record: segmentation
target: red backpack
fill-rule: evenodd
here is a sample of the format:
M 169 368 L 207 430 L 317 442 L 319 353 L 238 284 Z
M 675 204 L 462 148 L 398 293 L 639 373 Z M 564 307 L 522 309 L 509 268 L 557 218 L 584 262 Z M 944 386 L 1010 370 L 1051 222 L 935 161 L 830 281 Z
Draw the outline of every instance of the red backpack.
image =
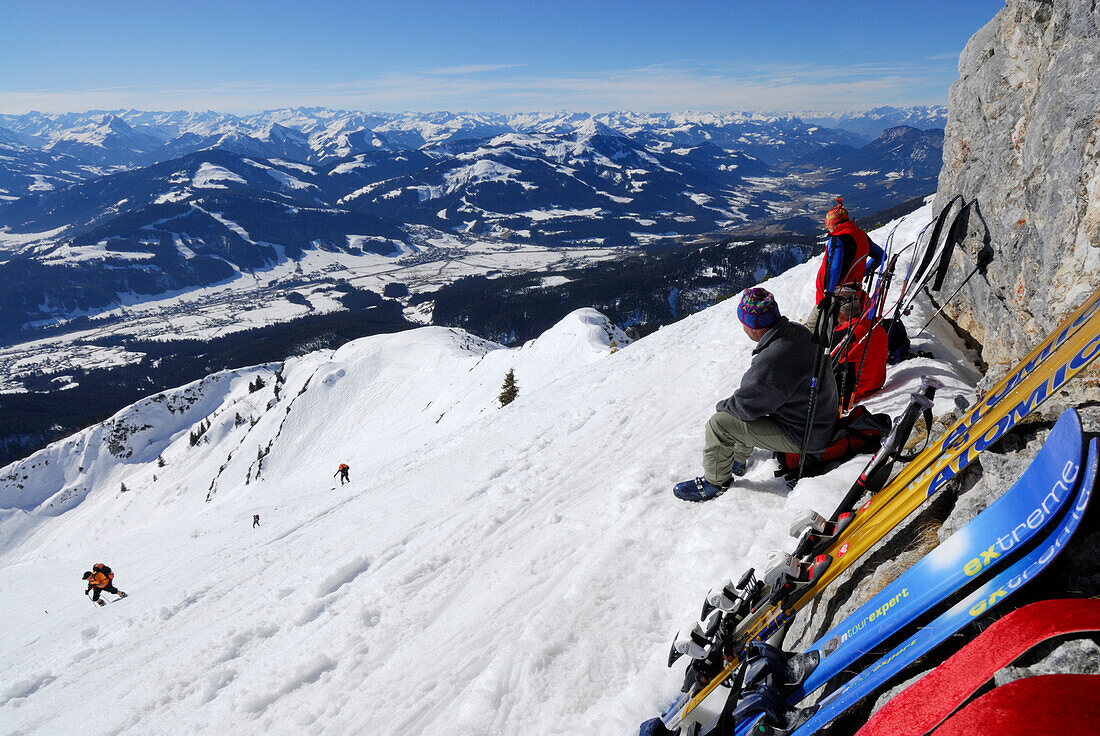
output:
M 107 576 L 109 582 L 113 580 L 113 573 L 110 567 L 103 563 L 95 563 L 91 569 L 96 572 L 101 572 Z
M 872 454 L 878 450 L 884 437 L 889 433 L 892 427 L 892 421 L 888 414 L 872 414 L 862 405 L 858 405 L 837 422 L 832 439 L 825 449 L 820 452 L 807 455 L 802 477 L 807 477 L 823 474 L 842 462 L 858 454 Z M 780 469 L 774 474 L 792 480 L 798 471 L 801 456 L 797 453 L 777 453 L 775 455 Z

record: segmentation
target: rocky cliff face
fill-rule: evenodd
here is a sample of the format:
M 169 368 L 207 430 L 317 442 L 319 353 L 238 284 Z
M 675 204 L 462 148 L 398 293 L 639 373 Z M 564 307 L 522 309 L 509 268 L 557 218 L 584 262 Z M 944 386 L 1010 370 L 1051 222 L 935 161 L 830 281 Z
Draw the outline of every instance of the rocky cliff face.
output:
M 957 195 L 976 202 L 965 216 L 965 236 L 953 254 L 950 271 L 940 291 L 932 294 L 942 302 L 950 298 L 975 268 L 979 252 L 988 247 L 995 253 L 991 263 L 968 281 L 944 312 L 980 343 L 988 370 L 984 383 L 991 385 L 1053 329 L 1060 319 L 1100 286 L 1100 3 L 1096 0 L 1009 0 L 1004 8 L 970 40 L 959 60 L 960 78 L 951 88 L 942 168 L 935 203 L 936 212 Z M 980 456 L 959 478 L 868 552 L 860 564 L 847 571 L 793 623 L 782 642 L 785 650 L 803 649 L 970 520 L 1012 485 L 1039 449 L 1053 419 L 1068 405 L 1079 407 L 1086 430 L 1100 428 L 1098 370 L 1094 367 L 1058 396 L 1051 397 L 1033 417 Z M 1068 557 L 1016 601 L 1100 592 L 1100 534 L 1092 526 L 1077 535 Z M 1050 671 L 1095 672 L 1096 643 L 1086 638 L 1038 654 L 999 674 L 999 681 Z M 852 733 L 867 715 L 951 652 L 940 652 L 925 659 L 910 678 L 830 727 L 829 734 Z M 942 434 L 948 421 L 939 421 L 933 434 Z
M 945 301 L 974 268 L 977 254 L 987 241 L 996 254 L 984 274 L 974 276 L 945 312 L 981 343 L 991 378 L 996 378 L 1032 348 L 1057 322 L 1100 284 L 1100 5 L 1092 0 L 1009 0 L 1003 9 L 969 41 L 959 60 L 959 78 L 950 91 L 944 155 L 935 205 L 942 208 L 955 194 L 978 201 L 967 220 L 967 236 L 952 258 L 951 271 L 938 297 Z

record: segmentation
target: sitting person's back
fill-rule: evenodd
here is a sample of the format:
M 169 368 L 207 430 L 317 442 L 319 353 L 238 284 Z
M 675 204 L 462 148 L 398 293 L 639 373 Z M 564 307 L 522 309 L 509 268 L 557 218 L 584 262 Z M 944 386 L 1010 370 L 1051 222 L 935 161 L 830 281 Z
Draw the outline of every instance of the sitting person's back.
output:
M 753 360 L 733 395 L 717 404 L 715 410 L 726 412 L 745 421 L 753 421 L 768 416 L 794 444 L 801 445 L 808 415 L 816 348 L 809 330 L 781 315 L 759 340 L 753 352 Z M 823 379 L 818 391 L 814 421 L 809 436 L 808 449 L 812 452 L 822 449 L 830 440 L 838 411 L 839 402 L 835 382 Z M 825 378 L 831 378 L 826 371 Z

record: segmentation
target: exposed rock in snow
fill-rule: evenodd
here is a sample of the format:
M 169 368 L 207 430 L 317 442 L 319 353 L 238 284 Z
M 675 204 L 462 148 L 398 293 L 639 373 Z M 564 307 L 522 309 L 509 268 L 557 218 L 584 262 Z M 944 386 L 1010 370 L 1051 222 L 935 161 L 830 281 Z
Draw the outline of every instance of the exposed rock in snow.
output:
M 969 41 L 959 61 L 960 79 L 951 87 L 946 137 L 935 205 L 937 210 L 956 194 L 977 200 L 980 209 L 968 217 L 966 239 L 952 260 L 952 268 L 940 296 L 948 298 L 975 266 L 977 254 L 987 241 L 996 252 L 985 276 L 975 276 L 946 311 L 982 343 L 991 378 L 996 378 L 1047 334 L 1062 316 L 1100 284 L 1100 119 L 1097 115 L 1097 91 L 1100 85 L 1100 6 L 1088 0 L 1011 1 Z

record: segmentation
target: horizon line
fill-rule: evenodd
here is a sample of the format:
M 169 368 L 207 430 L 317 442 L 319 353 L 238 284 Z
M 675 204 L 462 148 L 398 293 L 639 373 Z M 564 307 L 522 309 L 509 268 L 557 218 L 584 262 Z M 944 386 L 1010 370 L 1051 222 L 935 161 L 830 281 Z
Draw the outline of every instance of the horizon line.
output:
M 495 115 L 504 116 L 527 115 L 559 115 L 563 114 L 586 115 L 624 114 L 645 115 L 734 115 L 743 114 L 777 116 L 795 116 L 806 114 L 828 116 L 870 112 L 881 109 L 902 110 L 944 108 L 949 107 L 946 103 L 937 103 L 902 105 L 883 104 L 874 106 L 833 110 L 811 109 L 788 110 L 746 109 L 724 109 L 720 110 L 683 108 L 679 109 L 648 110 L 625 108 L 610 108 L 595 110 L 560 108 L 537 108 L 509 111 L 485 109 L 467 109 L 449 108 L 391 110 L 313 105 L 282 106 L 270 107 L 247 112 L 232 112 L 223 109 L 207 108 L 147 108 L 131 107 L 72 109 L 57 112 L 29 109 L 22 112 L 0 112 L 0 117 L 21 117 L 29 115 L 41 115 L 45 116 L 110 114 L 116 116 L 128 113 L 176 113 L 199 114 L 209 113 L 237 117 L 248 117 L 283 111 L 307 111 L 322 110 L 328 112 L 394 116 L 403 115 L 424 115 L 444 113 L 454 115 Z

